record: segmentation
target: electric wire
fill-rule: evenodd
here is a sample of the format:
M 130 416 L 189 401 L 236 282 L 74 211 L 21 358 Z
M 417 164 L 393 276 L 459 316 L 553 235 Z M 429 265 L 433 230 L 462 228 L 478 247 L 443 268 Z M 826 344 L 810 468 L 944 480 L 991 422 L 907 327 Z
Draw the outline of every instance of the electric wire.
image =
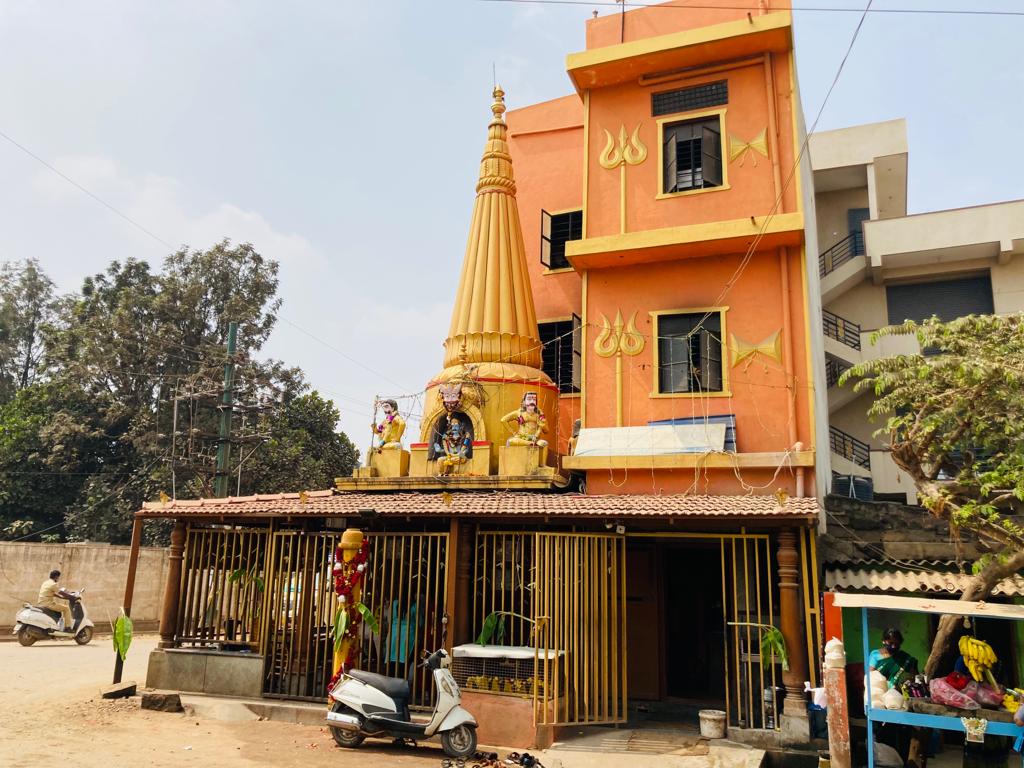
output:
M 647 9 L 684 11 L 691 10 L 736 10 L 761 13 L 764 9 L 757 5 L 716 5 L 706 4 L 666 5 L 659 3 L 626 2 L 602 0 L 479 0 L 477 2 L 494 3 L 549 5 L 596 7 Z M 990 9 L 966 9 L 962 8 L 950 9 L 928 8 L 874 8 L 869 12 L 879 14 L 940 15 L 963 16 L 1014 17 L 1024 17 L 1024 11 L 1017 11 Z M 861 8 L 832 6 L 793 6 L 777 10 L 782 11 L 842 13 L 861 13 Z

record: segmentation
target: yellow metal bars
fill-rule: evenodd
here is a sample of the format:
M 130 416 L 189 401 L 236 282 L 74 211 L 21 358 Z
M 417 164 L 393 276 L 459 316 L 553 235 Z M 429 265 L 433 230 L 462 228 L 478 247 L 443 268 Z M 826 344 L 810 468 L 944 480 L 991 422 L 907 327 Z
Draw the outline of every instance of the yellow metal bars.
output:
M 779 673 L 777 660 L 765 658 L 759 653 L 763 627 L 776 624 L 771 542 L 764 534 L 722 535 L 720 542 L 722 571 L 723 620 L 727 624 L 725 697 L 730 723 L 742 728 L 779 728 L 775 704 Z
M 264 653 L 265 657 L 264 694 L 271 697 L 323 700 L 326 696 L 326 686 L 332 674 L 333 649 L 332 630 L 335 606 L 332 577 L 333 553 L 338 538 L 338 534 L 283 531 L 274 534 L 270 560 L 272 566 L 267 588 Z
M 441 647 L 444 612 L 447 597 L 448 537 L 446 533 L 390 533 L 369 535 L 369 556 L 362 600 L 379 620 L 380 634 L 372 633 L 366 623 L 362 624 L 360 668 L 388 676 L 410 679 L 413 706 L 431 705 L 432 682 L 425 671 L 418 668 L 417 663 L 423 650 L 431 652 Z
M 538 626 L 535 668 L 535 721 L 540 724 L 624 723 L 626 716 L 625 540 L 622 536 L 580 533 L 536 533 L 534 542 L 536 581 L 534 601 L 534 619 Z
M 534 534 L 519 532 L 491 532 L 479 531 L 476 535 L 473 580 L 473 598 L 471 625 L 475 634 L 481 630 L 487 617 L 494 612 L 503 612 L 491 643 L 520 646 L 534 645 L 533 611 L 535 571 L 534 558 Z
M 256 649 L 260 643 L 260 618 L 265 580 L 265 560 L 269 534 L 269 529 L 226 527 L 205 527 L 190 525 L 186 532 L 175 637 L 177 645 L 200 646 L 209 645 Z
M 369 551 L 361 598 L 377 619 L 381 629 L 377 634 L 364 622 L 360 623 L 360 668 L 389 676 L 411 679 L 413 705 L 429 704 L 432 693 L 431 682 L 415 665 L 422 651 L 440 648 L 442 620 L 446 596 L 447 533 L 386 533 L 368 535 Z M 271 561 L 273 565 L 267 591 L 265 694 L 273 697 L 323 700 L 333 669 L 333 624 L 337 603 L 332 580 L 333 553 L 341 534 L 286 531 L 275 534 Z
M 803 528 L 800 534 L 800 588 L 804 603 L 804 620 L 806 632 L 808 667 L 812 687 L 819 687 L 818 677 L 822 661 L 823 644 L 817 557 L 816 548 L 816 532 L 810 528 Z

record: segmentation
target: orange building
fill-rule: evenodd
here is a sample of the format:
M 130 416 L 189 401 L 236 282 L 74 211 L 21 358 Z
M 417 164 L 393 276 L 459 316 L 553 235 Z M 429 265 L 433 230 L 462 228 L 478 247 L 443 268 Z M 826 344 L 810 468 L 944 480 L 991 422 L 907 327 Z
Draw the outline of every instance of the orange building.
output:
M 438 372 L 427 384 L 420 433 L 406 436 L 403 405 L 389 400 L 366 465 L 328 490 L 257 497 L 148 503 L 136 517 L 175 519 L 161 646 L 150 661 L 150 685 L 176 688 L 185 680 L 222 680 L 222 667 L 231 663 L 235 694 L 319 698 L 336 667 L 331 638 L 331 554 L 342 530 L 360 528 L 371 548 L 363 596 L 381 628 L 360 638 L 359 666 L 413 682 L 411 703 L 430 703 L 430 684 L 414 666 L 418 651 L 448 644 L 482 743 L 546 745 L 560 726 L 694 719 L 699 708 L 725 709 L 733 737 L 754 731 L 759 742 L 799 742 L 809 736 L 803 681 L 815 679 L 819 649 L 814 531 L 818 518 L 814 359 L 823 359 L 816 317 L 817 271 L 808 267 L 805 250 L 807 171 L 794 73 L 791 16 L 785 4 L 763 1 L 755 14 L 721 0 L 720 9 L 669 3 L 589 20 L 586 49 L 566 60 L 575 95 L 506 113 L 503 90 L 495 88 L 458 290 Z M 762 639 L 782 632 L 789 669 L 778 650 L 762 653 Z M 224 646 L 245 645 L 238 659 L 222 655 Z M 228 603 L 220 614 L 205 609 L 211 599 Z

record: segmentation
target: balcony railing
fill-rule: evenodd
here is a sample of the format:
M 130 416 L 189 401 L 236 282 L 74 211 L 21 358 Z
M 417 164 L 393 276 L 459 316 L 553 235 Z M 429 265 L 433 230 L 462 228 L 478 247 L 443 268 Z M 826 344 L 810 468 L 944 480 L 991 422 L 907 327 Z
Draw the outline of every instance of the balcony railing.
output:
M 852 367 L 850 364 L 831 355 L 826 354 L 825 365 L 827 387 L 831 388 L 837 385 L 842 373 Z
M 842 265 L 855 257 L 865 255 L 863 231 L 857 231 L 852 233 L 819 255 L 819 268 L 820 276 L 824 277 Z
M 824 335 L 834 339 L 855 350 L 861 350 L 861 326 L 824 309 L 822 313 Z
M 829 433 L 830 451 L 850 461 L 863 468 L 870 469 L 870 445 L 834 427 L 830 427 Z

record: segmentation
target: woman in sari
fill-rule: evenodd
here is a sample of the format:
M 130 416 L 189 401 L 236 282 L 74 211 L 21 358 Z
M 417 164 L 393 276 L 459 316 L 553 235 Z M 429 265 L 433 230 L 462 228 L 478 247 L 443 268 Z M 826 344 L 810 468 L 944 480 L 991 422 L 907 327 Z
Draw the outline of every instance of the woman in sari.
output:
M 868 663 L 870 669 L 879 671 L 892 685 L 903 674 L 912 677 L 917 674 L 918 664 L 916 659 L 901 649 L 903 637 L 900 631 L 894 628 L 888 628 L 883 632 L 881 648 L 872 651 L 869 656 Z

